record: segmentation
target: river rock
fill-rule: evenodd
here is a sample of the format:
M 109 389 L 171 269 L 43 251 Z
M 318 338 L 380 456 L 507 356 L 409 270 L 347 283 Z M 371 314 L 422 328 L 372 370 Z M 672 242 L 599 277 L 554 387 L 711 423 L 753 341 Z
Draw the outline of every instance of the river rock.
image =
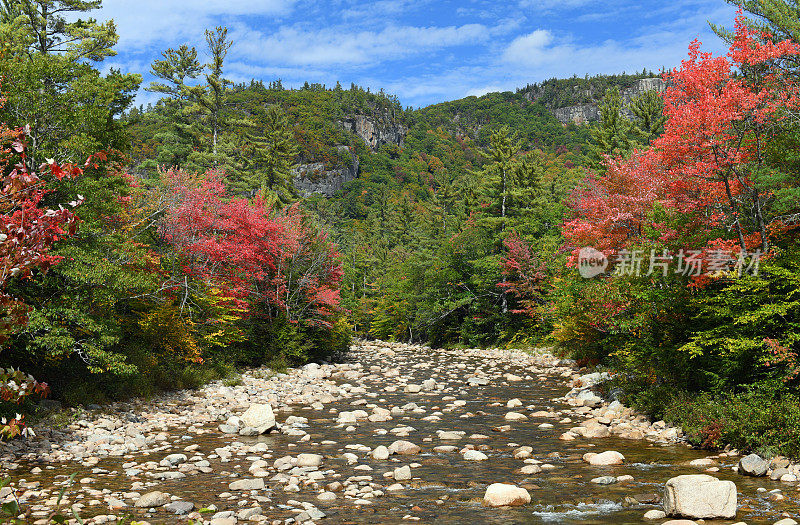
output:
M 600 397 L 590 390 L 582 390 L 575 398 L 582 402 L 583 406 L 592 407 L 599 407 L 602 403 L 602 399 Z
M 750 454 L 741 458 L 738 463 L 739 473 L 750 476 L 759 477 L 766 475 L 769 465 L 767 461 L 756 454 Z
M 603 476 L 595 478 L 594 478 L 590 481 L 593 483 L 601 485 L 608 485 L 613 484 L 617 482 L 617 478 L 613 476 Z
M 261 490 L 265 488 L 265 486 L 263 478 L 255 478 L 251 479 L 243 479 L 234 481 L 229 484 L 229 490 L 239 490 L 243 491 L 252 490 Z
M 410 480 L 412 477 L 410 466 L 407 465 L 394 469 L 393 474 L 395 481 L 401 481 Z
M 187 514 L 192 511 L 195 507 L 194 503 L 187 501 L 175 501 L 164 506 L 164 509 L 177 515 L 183 515 Z
M 584 461 L 594 466 L 606 466 L 623 464 L 625 459 L 623 455 L 616 451 L 607 451 L 600 453 L 588 453 L 583 456 Z
M 735 484 L 730 481 L 724 481 L 705 474 L 682 475 L 669 479 L 665 485 L 664 498 L 664 510 L 668 516 L 698 519 L 724 518 L 729 519 L 735 517 L 737 506 L 737 493 Z
M 263 509 L 260 507 L 252 507 L 250 508 L 242 509 L 236 513 L 236 517 L 241 520 L 249 520 L 255 516 L 259 516 L 263 514 Z
M 335 493 L 328 491 L 326 491 L 319 494 L 318 493 L 317 499 L 320 501 L 332 501 L 337 499 L 337 497 Z
M 785 468 L 778 468 L 774 470 L 773 470 L 771 474 L 770 473 L 770 478 L 774 481 L 780 480 L 781 476 L 785 474 L 789 473 L 789 470 Z
M 371 454 L 374 460 L 385 460 L 389 458 L 390 454 L 389 450 L 386 446 L 380 445 L 373 450 Z
M 297 456 L 297 461 L 296 466 L 301 467 L 317 467 L 321 465 L 323 461 L 323 456 L 318 454 L 302 453 Z
M 152 491 L 141 496 L 135 503 L 135 507 L 140 508 L 148 508 L 161 507 L 168 504 L 171 500 L 168 494 L 158 491 Z
M 388 448 L 388 449 L 391 454 L 408 455 L 414 455 L 420 452 L 421 448 L 413 443 L 403 440 L 399 440 L 392 443 Z
M 481 452 L 477 450 L 470 449 L 465 451 L 463 455 L 463 459 L 471 461 L 480 461 L 487 460 L 488 456 Z
M 530 503 L 531 499 L 530 495 L 526 489 L 509 484 L 495 483 L 487 487 L 483 500 L 483 505 L 490 507 L 513 506 L 521 506 Z
M 252 404 L 240 418 L 245 427 L 252 427 L 262 434 L 277 427 L 273 411 L 270 404 Z
M 660 520 L 666 517 L 666 513 L 664 511 L 656 509 L 648 510 L 644 515 L 644 519 L 649 520 Z
M 521 468 L 520 471 L 522 474 L 527 475 L 537 474 L 542 472 L 542 468 L 538 465 L 534 464 L 529 464 L 531 465 L 526 465 Z

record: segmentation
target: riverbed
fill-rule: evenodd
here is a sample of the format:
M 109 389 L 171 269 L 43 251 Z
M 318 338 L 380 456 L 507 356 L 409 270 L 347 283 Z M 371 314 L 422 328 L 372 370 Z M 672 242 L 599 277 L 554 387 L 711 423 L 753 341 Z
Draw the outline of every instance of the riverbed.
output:
M 197 391 L 176 392 L 151 400 L 137 400 L 90 411 L 57 432 L 41 428 L 33 441 L 0 446 L 2 476 L 11 475 L 14 494 L 31 513 L 31 522 L 46 519 L 69 476 L 75 475 L 63 502 L 96 523 L 113 522 L 127 514 L 150 523 L 175 523 L 194 518 L 220 525 L 245 522 L 370 524 L 375 523 L 494 523 L 641 524 L 646 511 L 660 508 L 664 482 L 680 474 L 706 473 L 736 483 L 739 507 L 736 519 L 717 523 L 771 524 L 787 516 L 798 517 L 798 484 L 742 476 L 733 471 L 739 456 L 694 450 L 624 407 L 610 410 L 608 400 L 587 407 L 567 397 L 580 374 L 570 365 L 546 353 L 494 350 L 436 350 L 421 346 L 383 343 L 355 344 L 342 363 L 307 367 L 276 375 L 262 369 L 244 373 L 242 385 L 211 384 Z M 234 422 L 252 404 L 266 403 L 273 407 L 280 430 L 253 436 L 222 432 L 219 425 Z M 527 489 L 532 501 L 522 506 L 495 508 L 483 506 L 483 494 L 491 483 L 508 483 Z M 625 457 L 621 465 L 593 466 L 582 459 L 587 452 L 617 451 Z M 572 430 L 588 422 L 614 430 L 609 437 L 586 438 Z M 399 441 L 408 442 L 420 449 L 414 453 L 384 455 L 376 449 Z M 160 505 L 136 507 L 142 496 L 155 492 L 164 495 Z M 631 425 L 643 438 L 631 439 L 635 432 L 617 431 Z

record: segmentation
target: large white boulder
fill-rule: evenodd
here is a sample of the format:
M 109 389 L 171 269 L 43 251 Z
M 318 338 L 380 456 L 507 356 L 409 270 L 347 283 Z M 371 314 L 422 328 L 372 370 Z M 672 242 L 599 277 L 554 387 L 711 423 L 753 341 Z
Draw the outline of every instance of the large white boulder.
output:
M 734 518 L 737 510 L 737 490 L 735 485 L 732 481 L 720 480 L 712 476 L 703 474 L 683 475 L 669 479 L 665 486 L 663 502 L 665 512 L 669 516 L 697 519 Z
M 623 455 L 616 451 L 607 451 L 600 453 L 587 453 L 583 455 L 584 461 L 594 466 L 606 466 L 623 464 L 625 459 Z
M 272 408 L 269 404 L 252 404 L 240 417 L 243 426 L 253 428 L 259 433 L 264 433 L 273 429 L 277 426 Z
M 485 493 L 482 505 L 491 507 L 512 506 L 521 506 L 530 503 L 531 499 L 530 495 L 526 489 L 514 485 L 499 483 L 495 483 L 488 486 Z

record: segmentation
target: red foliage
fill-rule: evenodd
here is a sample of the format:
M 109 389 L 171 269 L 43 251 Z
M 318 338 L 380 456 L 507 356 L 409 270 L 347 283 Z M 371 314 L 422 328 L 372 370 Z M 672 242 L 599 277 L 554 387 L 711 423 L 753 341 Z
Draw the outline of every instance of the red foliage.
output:
M 257 301 L 266 303 L 268 315 L 281 313 L 291 320 L 308 320 L 323 324 L 338 308 L 342 271 L 337 252 L 324 233 L 317 231 L 295 205 L 278 215 L 260 197 L 253 201 L 227 197 L 222 175 L 212 171 L 197 178 L 179 170 L 170 170 L 164 174 L 174 200 L 168 207 L 161 229 L 163 237 L 178 249 L 184 258 L 184 273 L 219 288 L 241 308 L 247 310 Z
M 704 248 L 703 244 L 716 242 L 714 248 L 739 246 L 750 251 L 767 246 L 767 234 L 760 217 L 741 218 L 742 210 L 759 208 L 755 199 L 763 198 L 753 184 L 749 168 L 761 160 L 763 145 L 771 132 L 766 122 L 780 120 L 784 108 L 797 108 L 800 104 L 798 85 L 782 73 L 781 60 L 788 56 L 800 54 L 800 46 L 788 41 L 773 44 L 766 34 L 757 33 L 746 27 L 740 15 L 736 21 L 735 39 L 726 57 L 717 57 L 701 52 L 697 40 L 690 45 L 688 59 L 666 79 L 670 84 L 663 96 L 667 120 L 664 133 L 646 151 L 636 152 L 628 159 L 608 158 L 606 174 L 591 179 L 587 187 L 573 197 L 576 218 L 563 226 L 564 235 L 575 251 L 588 244 L 608 253 L 633 246 L 649 233 L 649 239 L 676 248 Z M 719 228 L 730 230 L 737 240 L 707 238 L 710 232 Z M 747 232 L 745 224 L 758 224 L 762 224 Z M 663 210 L 661 214 L 653 213 L 656 208 Z
M 501 263 L 501 267 L 504 280 L 497 285 L 505 291 L 514 295 L 521 308 L 512 310 L 512 313 L 524 313 L 534 318 L 536 310 L 542 303 L 542 298 L 545 292 L 544 288 L 547 277 L 544 264 L 540 262 L 534 250 L 522 239 L 516 233 L 512 233 L 503 241 L 507 252 Z
M 24 305 L 4 292 L 6 285 L 12 277 L 28 277 L 33 270 L 45 272 L 52 266 L 59 262 L 60 258 L 49 253 L 51 245 L 64 236 L 74 234 L 77 224 L 77 218 L 71 211 L 63 206 L 53 209 L 39 207 L 48 191 L 43 181 L 36 172 L 30 170 L 27 165 L 25 129 L 12 130 L 0 123 L 0 172 L 2 176 L 2 185 L 0 189 L 0 306 L 5 314 L 0 323 L 0 341 L 5 340 L 8 330 L 14 326 L 25 323 L 27 310 Z M 81 174 L 83 169 L 69 164 L 59 165 L 51 161 L 41 166 L 40 171 L 47 171 L 58 179 L 71 178 Z M 79 196 L 68 205 L 73 208 L 82 202 L 83 197 Z M 94 162 L 91 157 L 84 167 Z

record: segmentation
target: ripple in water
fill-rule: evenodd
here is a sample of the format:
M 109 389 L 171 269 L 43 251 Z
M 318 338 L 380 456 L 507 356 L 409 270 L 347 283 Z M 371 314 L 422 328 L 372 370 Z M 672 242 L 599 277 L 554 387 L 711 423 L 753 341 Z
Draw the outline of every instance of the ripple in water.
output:
M 532 514 L 538 517 L 543 521 L 557 523 L 563 522 L 567 519 L 578 520 L 594 516 L 616 512 L 623 508 L 621 504 L 613 502 L 603 502 L 594 504 L 584 503 L 580 503 L 573 505 L 568 505 L 557 507 L 553 505 L 544 506 L 542 510 L 533 511 Z

